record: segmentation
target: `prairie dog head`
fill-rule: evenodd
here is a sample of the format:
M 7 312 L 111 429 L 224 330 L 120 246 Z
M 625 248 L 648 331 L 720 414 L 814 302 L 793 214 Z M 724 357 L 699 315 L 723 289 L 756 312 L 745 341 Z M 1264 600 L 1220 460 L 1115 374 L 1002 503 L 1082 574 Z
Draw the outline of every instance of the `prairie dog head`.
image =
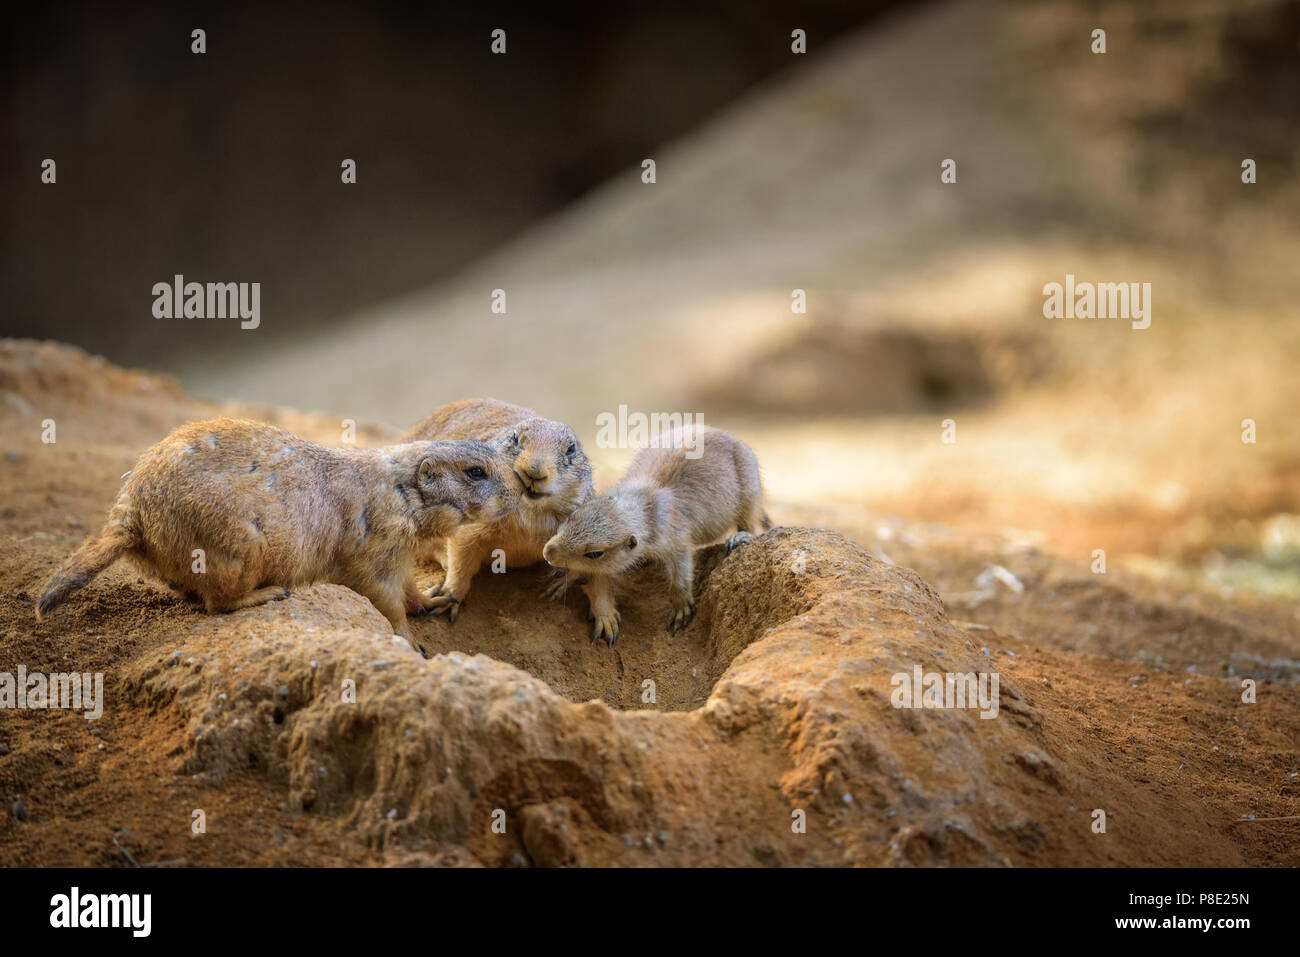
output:
M 421 533 L 442 537 L 448 535 L 459 525 L 468 521 L 499 521 L 517 506 L 520 494 L 508 463 L 488 444 L 476 441 L 444 441 L 419 443 L 414 489 L 418 503 L 416 518 Z
M 521 491 L 520 508 L 568 512 L 591 493 L 591 469 L 590 464 L 573 430 L 562 423 L 538 417 L 522 420 L 497 438 L 497 447 L 502 457 L 509 461 Z
M 654 526 L 653 501 L 638 495 L 628 496 L 615 493 L 590 500 L 572 513 L 543 548 L 543 557 L 549 564 L 577 572 L 592 572 L 615 576 L 642 561 L 645 556 L 649 536 Z

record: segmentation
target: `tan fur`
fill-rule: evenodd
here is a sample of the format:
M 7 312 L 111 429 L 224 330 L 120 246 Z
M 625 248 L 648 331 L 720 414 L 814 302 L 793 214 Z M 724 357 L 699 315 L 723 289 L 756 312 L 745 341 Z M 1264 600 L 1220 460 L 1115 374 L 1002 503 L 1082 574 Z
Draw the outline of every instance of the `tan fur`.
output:
M 502 515 L 515 506 L 519 492 L 494 450 L 480 442 L 418 442 L 377 449 L 337 449 L 316 445 L 279 428 L 241 420 L 219 419 L 185 425 L 142 454 L 124 483 L 99 539 L 90 539 L 53 577 L 37 604 L 38 620 L 119 557 L 127 557 L 182 591 L 196 593 L 210 613 L 230 611 L 288 595 L 287 590 L 323 581 L 346 585 L 370 600 L 401 636 L 410 637 L 404 614 L 428 610 L 413 577 L 415 558 L 422 541 L 449 534 L 461 523 Z M 202 549 L 205 568 L 196 572 L 194 550 Z
M 569 517 L 542 551 L 548 563 L 583 574 L 596 623 L 592 641 L 604 636 L 612 647 L 622 622 L 613 598 L 613 581 L 626 570 L 647 561 L 661 561 L 668 570 L 673 614 L 668 623 L 670 633 L 685 627 L 693 615 L 693 549 L 719 541 L 735 530 L 728 542 L 728 549 L 752 539 L 752 533 L 772 527 L 763 510 L 763 493 L 757 460 L 747 445 L 722 430 L 706 426 L 688 426 L 657 437 L 661 447 L 640 449 L 623 479 L 607 493 L 584 504 Z M 699 449 L 699 458 L 687 453 Z
M 408 434 L 404 440 L 475 439 L 489 443 L 511 466 L 521 494 L 517 509 L 499 521 L 463 525 L 449 540 L 434 540 L 425 556 L 439 562 L 446 572 L 443 584 L 429 595 L 436 610 L 447 610 L 453 623 L 469 591 L 473 577 L 497 548 L 503 550 L 507 567 L 521 567 L 542 561 L 542 548 L 573 510 L 593 496 L 591 467 L 573 430 L 564 424 L 540 417 L 531 410 L 492 399 L 480 398 L 449 403 L 436 409 Z M 563 578 L 547 589 L 550 596 L 557 599 L 563 592 Z

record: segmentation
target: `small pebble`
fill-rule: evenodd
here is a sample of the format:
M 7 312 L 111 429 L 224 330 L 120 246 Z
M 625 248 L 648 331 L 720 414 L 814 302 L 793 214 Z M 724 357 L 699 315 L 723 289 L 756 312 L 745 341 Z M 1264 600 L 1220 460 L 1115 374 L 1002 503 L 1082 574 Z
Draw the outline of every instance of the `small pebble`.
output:
M 16 818 L 20 821 L 26 821 L 26 810 L 20 799 L 16 798 L 13 805 L 13 812 Z
M 6 745 L 0 743 L 0 756 L 6 755 L 10 753 L 10 748 Z
M 277 690 L 278 696 L 286 698 L 289 696 L 289 689 L 287 685 L 281 685 Z

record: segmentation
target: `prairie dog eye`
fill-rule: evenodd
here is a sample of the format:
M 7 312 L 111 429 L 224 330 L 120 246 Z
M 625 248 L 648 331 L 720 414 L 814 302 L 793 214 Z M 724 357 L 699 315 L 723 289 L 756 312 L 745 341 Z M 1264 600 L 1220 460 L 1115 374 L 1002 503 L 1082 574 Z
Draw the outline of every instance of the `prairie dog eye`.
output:
M 603 550 L 601 551 L 594 551 L 585 553 L 584 557 L 588 559 L 598 559 L 604 554 Z
M 469 478 L 476 480 L 481 480 L 487 477 L 486 471 L 482 468 L 477 466 L 465 469 L 464 472 Z
M 565 453 L 567 457 L 573 457 L 576 453 L 576 442 L 568 446 Z

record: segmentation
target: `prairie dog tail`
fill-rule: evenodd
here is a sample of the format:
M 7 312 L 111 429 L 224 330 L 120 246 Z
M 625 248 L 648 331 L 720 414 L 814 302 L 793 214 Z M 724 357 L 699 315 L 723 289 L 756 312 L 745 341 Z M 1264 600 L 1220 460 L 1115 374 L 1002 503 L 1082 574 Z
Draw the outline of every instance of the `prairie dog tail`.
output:
M 137 544 L 135 535 L 120 521 L 109 522 L 99 538 L 90 539 L 61 566 L 47 585 L 40 597 L 35 610 L 37 621 L 42 620 L 52 609 L 63 601 L 74 591 L 89 583 L 93 578 Z

